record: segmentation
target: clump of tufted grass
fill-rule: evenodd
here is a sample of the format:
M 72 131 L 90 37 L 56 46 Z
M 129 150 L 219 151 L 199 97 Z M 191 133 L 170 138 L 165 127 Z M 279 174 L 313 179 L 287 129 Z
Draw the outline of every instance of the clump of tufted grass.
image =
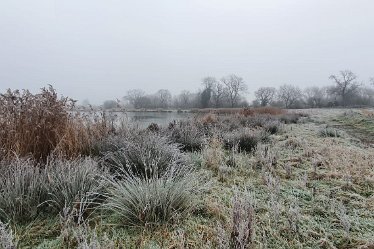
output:
M 62 212 L 64 208 L 76 208 L 82 211 L 95 205 L 102 196 L 104 182 L 101 180 L 104 173 L 98 166 L 97 162 L 90 158 L 78 158 L 74 160 L 54 159 L 49 161 L 45 167 L 46 168 L 47 180 L 44 184 L 44 187 L 48 193 L 48 199 L 46 203 L 53 210 L 51 211 L 57 213 Z
M 174 143 L 180 144 L 182 146 L 181 149 L 187 152 L 192 152 L 201 150 L 205 141 L 205 131 L 206 127 L 203 127 L 203 124 L 193 120 L 186 120 L 188 121 L 183 121 L 176 123 L 171 123 L 167 131 L 166 132 Z
M 204 188 L 198 175 L 188 167 L 174 164 L 169 164 L 167 169 L 162 169 L 163 173 L 158 175 L 160 171 L 157 164 L 149 165 L 154 173 L 150 175 L 146 174 L 134 174 L 127 171 L 123 171 L 120 177 L 113 176 L 107 179 L 109 186 L 107 192 L 107 199 L 104 207 L 112 211 L 118 218 L 118 223 L 129 226 L 151 227 L 166 224 L 174 223 L 183 218 L 192 210 Z
M 65 206 L 69 207 L 86 208 L 92 205 L 97 198 L 99 198 L 102 188 L 100 179 L 103 173 L 98 167 L 96 162 L 88 158 L 86 159 L 65 160 L 63 159 L 50 159 L 45 165 L 37 164 L 33 161 L 29 159 L 22 159 L 12 160 L 10 163 L 2 162 L 0 178 L 0 185 L 1 189 L 0 194 L 0 220 L 5 221 L 19 222 L 20 223 L 31 221 L 42 213 L 50 215 L 56 214 L 62 211 Z
M 122 138 L 121 142 L 117 144 L 111 152 L 106 153 L 102 161 L 103 164 L 112 172 L 125 172 L 144 177 L 149 177 L 154 174 L 156 169 L 161 176 L 164 172 L 168 170 L 170 164 L 182 165 L 187 163 L 188 160 L 185 154 L 181 152 L 178 145 L 174 143 L 171 143 L 167 137 L 147 131 L 136 131 Z
M 254 131 L 246 129 L 241 129 L 236 131 L 235 131 L 224 134 L 224 138 L 225 148 L 229 149 L 235 147 L 233 146 L 237 146 L 238 150 L 242 152 L 254 152 L 256 148 L 258 143 L 263 140 L 267 138 L 265 137 L 263 132 L 259 131 Z
M 319 130 L 319 135 L 322 137 L 340 137 L 340 134 L 337 129 L 329 128 L 331 127 L 327 127 Z
M 9 162 L 2 162 L 0 166 L 0 221 L 6 222 L 10 221 L 15 222 L 20 222 L 20 223 L 34 219 L 41 211 L 40 204 L 48 199 L 47 191 L 44 187 L 44 183 L 47 181 L 45 171 L 39 168 L 34 166 L 34 162 L 30 159 L 21 159 L 17 158 Z

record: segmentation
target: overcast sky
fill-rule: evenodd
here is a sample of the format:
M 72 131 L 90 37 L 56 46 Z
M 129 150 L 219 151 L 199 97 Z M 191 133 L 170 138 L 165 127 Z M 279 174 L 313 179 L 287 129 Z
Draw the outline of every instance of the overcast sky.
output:
M 300 86 L 329 84 L 328 76 L 343 69 L 352 69 L 364 82 L 374 75 L 374 0 L 157 0 L 31 0 L 0 0 L 0 91 L 9 88 L 25 88 L 34 90 L 51 83 L 63 94 L 80 100 L 88 99 L 93 103 L 101 103 L 104 99 L 123 97 L 128 89 L 141 88 L 149 92 L 162 88 L 170 89 L 173 94 L 185 89 L 192 90 L 200 87 L 201 78 L 208 75 L 219 77 L 232 73 L 242 76 L 252 92 L 261 85 L 276 86 L 286 83 Z

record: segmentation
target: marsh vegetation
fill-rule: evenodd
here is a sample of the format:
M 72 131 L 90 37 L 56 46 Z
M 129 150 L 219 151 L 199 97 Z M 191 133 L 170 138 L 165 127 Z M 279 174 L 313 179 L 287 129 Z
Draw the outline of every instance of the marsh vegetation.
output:
M 209 112 L 188 117 L 162 125 L 154 123 L 143 129 L 119 119 L 115 126 L 106 113 L 87 115 L 69 112 L 74 102 L 66 98 L 60 98 L 53 88 L 46 88 L 39 95 L 28 92 L 8 91 L 0 96 L 0 248 L 240 248 L 372 248 L 374 244 L 374 140 L 369 135 L 362 139 L 361 133 L 373 134 L 373 110 L 314 110 L 290 111 L 269 107 L 241 109 L 235 111 Z M 358 127 L 353 134 L 351 127 Z

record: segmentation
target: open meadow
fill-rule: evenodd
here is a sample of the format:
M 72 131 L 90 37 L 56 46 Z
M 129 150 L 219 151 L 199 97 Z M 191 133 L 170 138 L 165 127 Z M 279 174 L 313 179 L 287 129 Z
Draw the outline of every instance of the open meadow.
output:
M 124 120 L 117 120 L 115 126 L 105 113 L 95 114 L 94 118 L 68 112 L 72 101 L 59 97 L 51 87 L 36 95 L 26 92 L 8 92 L 0 96 L 0 248 L 181 248 L 374 248 L 374 111 L 369 109 L 324 109 L 286 110 L 268 107 L 241 109 L 234 113 L 220 113 L 208 112 L 201 115 L 193 115 L 165 125 L 151 124 L 144 129 Z

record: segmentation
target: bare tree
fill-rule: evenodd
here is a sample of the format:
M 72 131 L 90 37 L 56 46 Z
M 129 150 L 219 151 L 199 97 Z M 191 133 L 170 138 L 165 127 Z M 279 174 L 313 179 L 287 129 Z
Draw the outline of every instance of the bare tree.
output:
M 171 102 L 172 96 L 168 89 L 160 89 L 156 94 L 160 103 L 160 105 L 162 108 L 166 108 L 168 107 L 170 102 Z
M 352 71 L 348 70 L 343 70 L 345 71 L 340 71 L 339 75 L 331 75 L 329 78 L 334 81 L 336 85 L 334 86 L 336 87 L 332 88 L 332 92 L 341 97 L 342 103 L 344 107 L 347 103 L 349 96 L 354 95 L 357 91 L 359 87 L 359 85 L 356 80 L 357 80 L 357 77 Z
M 204 89 L 212 89 L 214 85 L 217 81 L 215 77 L 208 76 L 208 77 L 203 78 L 202 80 L 202 84 L 204 87 Z
M 231 106 L 232 107 L 236 106 L 238 101 L 240 97 L 240 94 L 247 91 L 247 87 L 243 79 L 243 78 L 240 77 L 234 74 L 230 75 L 222 78 L 221 81 L 225 87 Z
M 221 107 L 223 100 L 224 99 L 226 94 L 224 85 L 220 82 L 217 81 L 213 86 L 213 95 L 212 95 L 215 107 L 217 108 Z
M 374 89 L 370 87 L 368 87 L 362 86 L 364 87 L 359 87 L 354 97 L 354 103 L 358 105 L 367 105 L 365 106 L 372 105 L 374 102 Z
M 306 102 L 312 107 L 322 107 L 323 102 L 326 97 L 326 89 L 317 87 L 309 87 L 304 90 L 304 93 L 306 97 Z
M 286 108 L 287 108 L 291 107 L 294 103 L 302 97 L 302 93 L 300 89 L 301 88 L 295 87 L 297 86 L 289 85 L 286 84 L 282 86 L 281 85 L 278 91 L 278 97 L 284 104 Z
M 185 108 L 189 106 L 191 97 L 191 93 L 189 91 L 185 90 L 184 90 L 180 93 L 179 98 L 181 106 Z
M 211 99 L 213 88 L 217 81 L 216 78 L 208 76 L 202 79 L 202 84 L 204 87 L 203 91 L 201 93 L 201 106 L 204 108 L 209 107 Z
M 374 77 L 373 77 L 371 79 L 370 77 L 370 82 L 374 87 Z
M 123 98 L 127 100 L 128 100 L 131 105 L 135 108 L 140 108 L 143 101 L 142 100 L 144 99 L 145 93 L 143 90 L 137 89 L 133 89 L 128 91 L 127 90 L 127 95 Z
M 255 95 L 258 101 L 260 102 L 261 106 L 267 106 L 273 99 L 275 95 L 276 91 L 277 90 L 273 87 L 260 87 L 255 93 Z

